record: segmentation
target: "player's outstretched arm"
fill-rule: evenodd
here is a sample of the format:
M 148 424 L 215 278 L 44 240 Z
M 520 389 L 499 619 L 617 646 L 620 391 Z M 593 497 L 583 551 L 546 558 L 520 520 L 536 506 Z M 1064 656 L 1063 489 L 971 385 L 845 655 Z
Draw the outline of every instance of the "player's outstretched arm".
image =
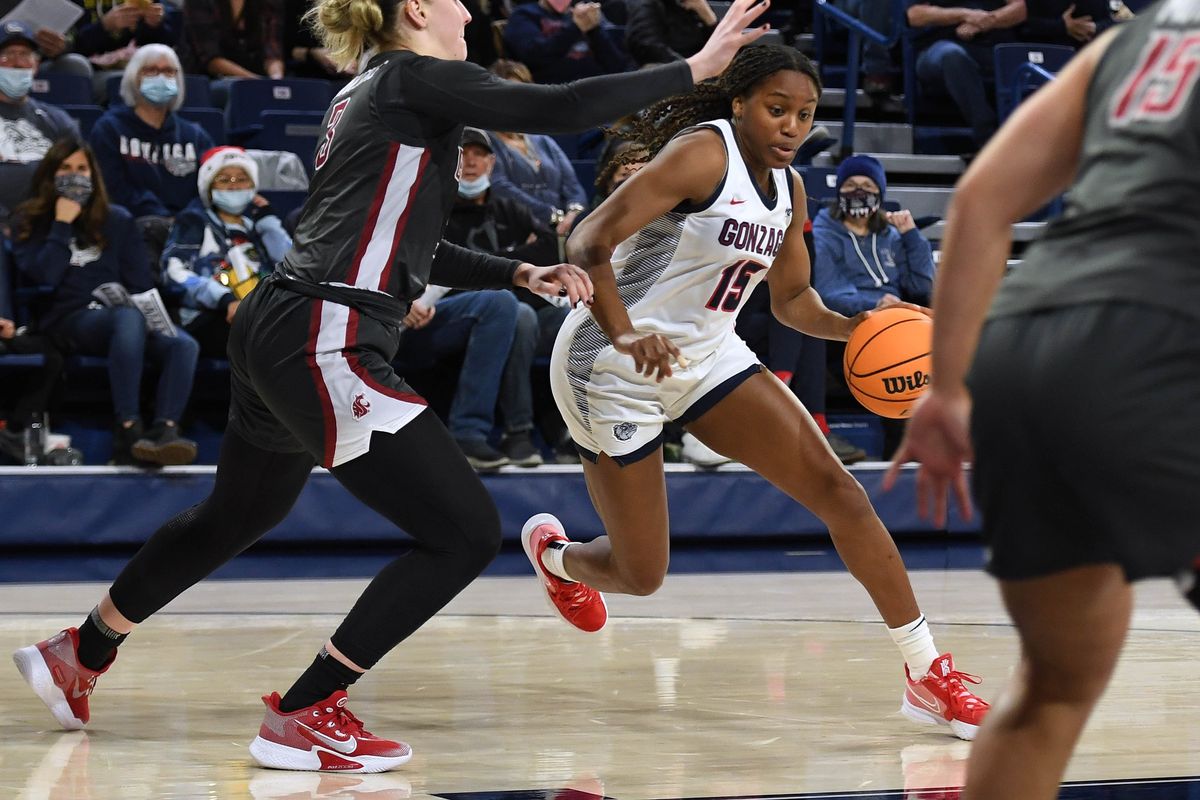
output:
M 578 226 L 567 242 L 567 260 L 587 271 L 594 288 L 593 315 L 616 349 L 632 356 L 639 370 L 648 376 L 657 375 L 658 380 L 672 375 L 671 360 L 680 361 L 680 352 L 669 340 L 656 334 L 643 336 L 635 330 L 619 295 L 611 261 L 615 247 L 655 219 L 686 202 L 703 203 L 713 194 L 724 175 L 726 167 L 725 148 L 719 135 L 710 130 L 697 130 L 678 137 L 665 147 L 652 161 L 629 179 Z

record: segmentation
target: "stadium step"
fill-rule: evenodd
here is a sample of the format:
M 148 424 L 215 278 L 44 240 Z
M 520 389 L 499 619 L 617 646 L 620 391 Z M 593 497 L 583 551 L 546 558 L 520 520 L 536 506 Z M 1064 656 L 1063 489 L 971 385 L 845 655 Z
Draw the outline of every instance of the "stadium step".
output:
M 1036 240 L 1042 235 L 1048 223 L 1044 222 L 1023 222 L 1012 225 L 1013 242 L 1018 243 L 1028 243 Z M 939 242 L 944 237 L 946 224 L 944 220 L 922 229 L 922 233 L 930 240 Z
M 855 151 L 862 152 L 900 154 L 913 154 L 913 134 L 911 125 L 900 123 L 869 123 L 859 122 L 854 125 Z M 818 123 L 827 128 L 832 136 L 840 142 L 842 134 L 842 125 L 841 121 L 822 120 Z
M 902 153 L 870 152 L 859 149 L 859 153 L 873 156 L 881 162 L 890 180 L 898 176 L 959 176 L 965 169 L 965 162 L 958 156 L 925 155 Z M 832 153 L 822 153 L 813 158 L 813 166 L 836 169 L 837 163 Z

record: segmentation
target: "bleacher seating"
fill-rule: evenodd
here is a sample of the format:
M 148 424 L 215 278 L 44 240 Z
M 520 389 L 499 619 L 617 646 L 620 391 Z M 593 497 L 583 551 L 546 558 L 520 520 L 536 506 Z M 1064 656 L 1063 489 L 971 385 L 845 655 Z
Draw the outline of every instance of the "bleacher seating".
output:
M 1046 74 L 1053 75 L 1058 73 L 1076 52 L 1071 47 L 1037 44 L 1016 43 L 997 45 L 994 49 L 996 103 L 999 120 L 1004 120 L 1027 94 L 1027 89 L 1044 83 Z M 1024 68 L 1028 63 L 1037 69 L 1031 70 Z
M 86 139 L 89 135 L 91 130 L 96 121 L 105 113 L 104 109 L 98 106 L 87 104 L 83 105 L 61 104 L 61 108 L 78 123 L 81 135 Z
M 217 109 L 191 108 L 182 108 L 176 113 L 183 118 L 196 123 L 206 131 L 216 145 L 227 144 L 225 113 Z
M 91 80 L 85 76 L 53 73 L 42 73 L 34 79 L 31 89 L 31 95 L 39 101 L 55 105 L 91 105 L 94 100 Z
M 233 82 L 230 87 L 227 120 L 229 133 L 247 137 L 257 132 L 261 113 L 268 111 L 298 112 L 307 111 L 324 113 L 332 98 L 332 87 L 328 81 L 301 79 L 285 79 L 281 80 L 245 80 Z
M 314 168 L 313 164 L 316 146 L 324 131 L 323 121 L 324 111 L 277 111 L 269 110 L 262 113 L 259 119 L 261 127 L 244 145 L 248 148 L 263 150 L 279 150 L 295 153 L 303 163 L 310 178 Z

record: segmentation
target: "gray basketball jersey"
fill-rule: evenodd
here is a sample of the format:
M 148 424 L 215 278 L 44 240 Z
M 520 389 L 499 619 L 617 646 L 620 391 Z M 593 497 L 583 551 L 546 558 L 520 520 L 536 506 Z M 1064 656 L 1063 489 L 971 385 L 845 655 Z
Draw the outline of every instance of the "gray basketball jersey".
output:
M 1200 317 L 1200 96 L 1195 87 L 1200 74 L 1200 0 L 1162 0 L 1125 25 L 1098 62 L 1088 93 L 1080 166 L 1062 217 L 1052 222 L 1042 240 L 1031 247 L 1025 263 L 1004 280 L 990 314 L 996 316 L 1082 303 L 1118 301 L 1151 304 Z

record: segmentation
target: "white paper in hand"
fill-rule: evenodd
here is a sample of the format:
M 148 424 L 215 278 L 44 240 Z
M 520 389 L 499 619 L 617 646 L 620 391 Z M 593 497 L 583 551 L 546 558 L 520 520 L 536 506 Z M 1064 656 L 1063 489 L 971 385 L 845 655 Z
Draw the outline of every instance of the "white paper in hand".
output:
M 0 26 L 12 20 L 24 22 L 35 30 L 47 29 L 62 35 L 66 33 L 84 13 L 84 8 L 68 0 L 22 0 L 0 19 Z

